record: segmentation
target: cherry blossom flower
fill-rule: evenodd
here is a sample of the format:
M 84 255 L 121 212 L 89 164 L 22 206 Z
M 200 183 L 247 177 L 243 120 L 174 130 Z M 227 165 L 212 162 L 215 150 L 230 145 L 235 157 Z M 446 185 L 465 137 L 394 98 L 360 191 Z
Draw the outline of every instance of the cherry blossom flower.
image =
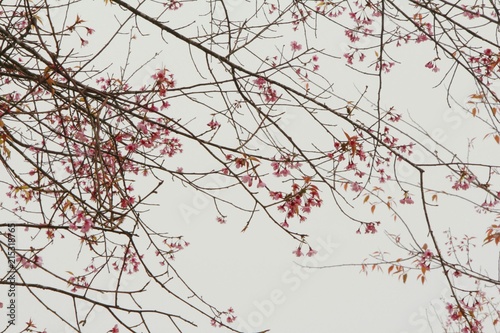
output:
M 176 0 L 170 0 L 170 3 L 164 3 L 164 6 L 168 6 L 168 9 L 173 10 L 179 10 L 182 5 L 182 3 L 180 1 Z
M 355 192 L 359 192 L 362 191 L 363 188 L 359 182 L 351 182 L 350 184 L 351 190 Z
M 434 72 L 438 72 L 440 70 L 436 64 L 435 61 L 430 61 L 425 64 L 425 67 L 430 69 Z
M 301 250 L 301 249 L 300 245 L 297 249 L 292 252 L 295 256 L 299 257 L 303 256 L 303 254 Z
M 119 333 L 119 329 L 117 323 L 112 329 L 107 332 L 115 333 Z
M 306 256 L 311 257 L 317 254 L 317 251 L 313 249 L 310 247 L 309 246 L 309 250 L 306 255 Z
M 251 187 L 253 183 L 253 177 L 248 174 L 246 174 L 242 176 L 241 179 L 242 182 L 248 184 L 249 187 Z
M 292 41 L 291 43 L 291 47 L 292 51 L 300 51 L 302 49 L 302 45 L 300 44 L 296 41 Z
M 210 130 L 215 130 L 221 126 L 220 123 L 219 123 L 213 119 L 206 125 L 208 126 L 212 129 Z
M 406 193 L 405 191 L 404 196 L 399 202 L 402 204 L 414 204 L 414 202 L 410 195 L 409 195 L 407 191 Z
M 365 224 L 365 233 L 368 234 L 375 234 L 377 231 L 376 227 L 376 223 L 372 222 Z

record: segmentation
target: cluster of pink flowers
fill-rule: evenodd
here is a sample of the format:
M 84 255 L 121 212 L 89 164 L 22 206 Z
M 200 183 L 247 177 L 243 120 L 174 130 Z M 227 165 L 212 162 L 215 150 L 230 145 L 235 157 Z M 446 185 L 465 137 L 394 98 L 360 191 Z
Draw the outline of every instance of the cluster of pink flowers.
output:
M 296 41 L 292 41 L 291 43 L 291 47 L 292 51 L 297 52 L 295 51 L 300 51 L 302 49 L 302 45 L 300 44 Z
M 470 184 L 477 179 L 476 178 L 473 174 L 471 174 L 464 166 L 461 170 L 459 179 L 455 181 L 452 187 L 452 189 L 457 190 L 466 190 L 470 188 Z M 451 181 L 453 177 L 453 176 L 451 176 L 453 175 L 447 176 Z
M 386 118 L 390 121 L 395 123 L 400 121 L 402 117 L 402 115 L 394 112 L 394 107 L 391 107 L 387 113 L 388 118 Z
M 175 254 L 191 244 L 180 237 L 170 237 L 163 240 L 163 243 L 168 246 L 168 250 L 165 251 L 161 250 L 156 250 L 155 253 L 156 256 L 160 256 L 162 254 L 167 255 L 169 260 L 174 260 L 175 258 Z M 165 265 L 165 261 L 160 261 L 160 265 L 164 266 Z
M 160 98 L 161 97 L 165 97 L 168 90 L 169 89 L 174 87 L 175 86 L 175 82 L 173 76 L 173 74 L 168 71 L 168 70 L 164 68 L 163 69 L 159 69 L 156 73 L 152 75 L 152 77 L 155 81 L 155 86 L 158 90 Z
M 388 73 L 389 73 L 395 64 L 394 62 L 386 61 L 382 61 L 378 60 L 376 63 L 375 67 L 375 71 L 378 71 L 380 68 L 383 72 Z
M 464 4 L 460 7 L 462 7 L 464 16 L 471 20 L 477 18 L 481 16 L 481 15 L 478 8 L 479 8 L 479 6 L 473 5 L 466 5 Z
M 430 61 L 425 64 L 425 67 L 430 69 L 434 72 L 438 72 L 440 70 L 436 63 L 436 60 L 438 59 L 433 59 L 435 60 Z
M 18 254 L 16 254 L 16 261 L 20 263 L 23 268 L 30 269 L 36 269 L 37 267 L 41 267 L 43 264 L 43 260 L 41 256 L 34 254 L 29 260 L 25 257 Z
M 138 257 L 137 253 L 128 247 L 125 250 L 123 257 L 116 261 L 112 263 L 113 268 L 118 271 L 118 270 L 122 270 L 124 272 L 131 274 L 135 273 L 139 271 L 139 267 L 141 263 L 140 259 L 142 259 L 143 255 L 139 256 Z
M 87 281 L 85 276 L 78 276 L 78 277 L 71 274 L 70 278 L 68 280 L 68 286 L 70 286 L 72 287 L 71 292 L 77 292 L 77 290 L 82 289 L 86 289 L 89 287 L 89 283 Z
M 211 319 L 211 325 L 215 327 L 222 327 L 222 321 L 223 321 L 222 317 L 225 317 L 225 321 L 229 324 L 233 323 L 236 319 L 237 318 L 235 314 L 234 309 L 231 307 L 226 311 L 219 312 L 217 316 Z
M 221 126 L 219 122 L 218 122 L 214 119 L 212 119 L 208 124 L 207 122 L 207 126 L 210 127 L 211 130 L 215 130 L 219 128 Z
M 301 8 L 296 12 L 292 12 L 292 16 L 293 22 L 292 20 L 293 30 L 296 31 L 299 29 L 299 25 L 302 23 L 305 23 L 310 16 L 311 18 L 312 13 L 311 11 L 307 11 Z
M 292 184 L 292 192 L 287 194 L 287 193 L 271 191 L 269 193 L 272 199 L 277 201 L 279 200 L 284 202 L 278 206 L 278 210 L 286 213 L 286 218 L 289 219 L 298 216 L 301 223 L 306 220 L 306 216 L 300 213 L 310 213 L 312 207 L 320 207 L 322 203 L 322 199 L 320 197 L 318 188 L 307 180 L 302 187 L 295 183 Z M 286 219 L 281 225 L 287 228 L 288 224 Z
M 264 97 L 265 102 L 268 103 L 272 103 L 276 102 L 279 98 L 275 89 L 274 90 L 264 77 L 259 77 L 258 79 L 254 80 L 254 82 L 257 86 L 261 92 Z
M 300 257 L 304 255 L 303 251 L 302 253 L 301 245 L 299 245 L 298 248 L 291 252 L 297 257 Z M 306 256 L 311 257 L 317 254 L 317 251 L 313 249 L 312 248 L 312 247 L 308 245 L 309 250 L 308 251 L 306 254 Z
M 258 175 L 255 174 L 251 175 L 250 173 L 246 173 L 241 177 L 241 181 L 246 184 L 247 184 L 250 188 L 253 184 L 255 180 L 257 183 L 257 188 L 262 188 L 266 187 L 266 185 L 261 179 Z
M 500 203 L 500 192 L 497 192 L 496 195 L 490 195 L 488 199 L 487 197 L 483 203 L 482 203 L 480 207 L 486 211 L 494 207 L 499 203 Z
M 428 40 L 428 35 L 433 35 L 433 27 L 431 23 L 421 21 L 422 18 L 419 15 L 419 20 L 417 20 L 417 24 L 421 29 L 426 31 L 426 33 L 421 32 L 421 33 L 418 34 L 415 40 L 416 43 L 420 43 L 424 42 Z
M 422 268 L 426 270 L 430 270 L 430 264 L 433 257 L 434 256 L 432 252 L 427 247 L 424 251 L 416 261 L 419 268 Z
M 66 29 L 70 32 L 76 32 L 80 40 L 80 42 L 82 47 L 86 46 L 89 42 L 81 36 L 77 29 L 77 28 L 81 28 L 85 30 L 87 36 L 92 35 L 95 31 L 95 30 L 87 26 L 82 26 L 81 24 L 85 22 L 83 19 L 81 19 L 79 15 L 77 15 L 75 21 L 72 25 L 66 27 Z
M 480 319 L 473 314 L 478 311 L 482 308 L 482 304 L 475 297 L 471 305 L 467 304 L 464 299 L 460 300 L 460 307 L 447 302 L 446 308 L 448 312 L 448 316 L 447 325 L 450 326 L 453 324 L 458 324 L 461 328 L 459 333 L 478 333 L 483 332 L 483 325 Z M 468 315 L 467 320 L 463 315 Z
M 364 230 L 364 233 L 367 234 L 375 234 L 377 231 L 377 226 L 381 225 L 380 224 L 380 221 L 378 221 L 374 222 L 362 223 L 362 225 L 356 231 L 357 234 L 361 234 L 361 229 L 363 226 Z
M 246 171 L 239 175 L 242 183 L 247 184 L 250 188 L 256 181 L 257 185 L 257 188 L 263 188 L 267 186 L 258 174 L 257 174 L 255 170 L 258 165 L 259 161 L 257 158 L 243 154 L 243 157 L 236 157 L 231 154 L 226 155 L 226 160 L 230 162 L 230 165 L 233 164 L 235 165 L 236 169 L 246 168 Z M 226 175 L 228 175 L 230 171 L 227 166 L 220 171 Z
M 474 72 L 478 77 L 481 80 L 492 77 L 493 74 L 500 63 L 500 53 L 493 52 L 490 48 L 486 48 L 476 56 L 470 56 L 469 59 L 470 66 L 473 68 Z
M 268 3 L 269 10 L 269 14 L 273 14 L 278 8 L 275 4 L 270 4 Z
M 320 5 L 322 6 L 317 6 L 315 9 L 318 14 L 332 18 L 338 17 L 343 14 L 346 10 L 347 8 L 343 6 L 342 7 L 339 3 L 329 2 L 324 2 Z
M 182 3 L 180 1 L 176 0 L 171 0 L 168 2 L 163 3 L 164 7 L 168 7 L 169 10 L 179 10 L 182 5 Z
M 277 177 L 285 177 L 289 175 L 290 175 L 290 170 L 294 169 L 298 169 L 303 165 L 299 162 L 294 161 L 294 156 L 290 155 L 283 155 L 278 159 L 271 163 L 271 165 L 273 169 L 273 175 Z
M 86 215 L 84 211 L 80 210 L 79 210 L 74 214 L 72 222 L 70 222 L 69 227 L 72 230 L 78 230 L 78 225 L 80 225 L 80 231 L 85 234 L 88 233 L 93 226 L 93 221 L 91 217 L 87 216 Z
M 350 182 L 350 187 L 352 191 L 357 192 L 361 192 L 363 189 L 363 187 L 361 183 L 357 182 Z
M 356 49 L 354 49 L 350 52 L 347 52 L 343 54 L 343 57 L 347 59 L 347 63 L 350 65 L 352 65 L 356 55 L 358 54 L 357 58 L 356 58 L 359 62 L 363 62 L 366 57 L 364 53 Z
M 402 204 L 414 204 L 414 202 L 413 200 L 407 191 L 404 192 L 404 197 L 398 201 Z

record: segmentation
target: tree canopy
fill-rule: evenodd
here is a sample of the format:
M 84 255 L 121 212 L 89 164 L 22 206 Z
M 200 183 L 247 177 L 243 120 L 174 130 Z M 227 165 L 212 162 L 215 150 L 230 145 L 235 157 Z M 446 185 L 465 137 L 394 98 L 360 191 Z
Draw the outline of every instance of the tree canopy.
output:
M 450 2 L 445 0 L 315 1 L 92 1 L 7 0 L 0 2 L 0 129 L 1 248 L 5 264 L 0 283 L 8 289 L 0 297 L 8 319 L 3 332 L 95 331 L 96 318 L 106 321 L 109 332 L 158 332 L 168 325 L 169 331 L 188 332 L 213 326 L 223 331 L 251 332 L 263 329 L 239 322 L 238 311 L 229 304 L 215 304 L 176 267 L 189 258 L 191 240 L 185 234 L 197 234 L 209 244 L 223 223 L 234 235 L 271 225 L 272 239 L 282 239 L 290 260 L 317 257 L 326 249 L 318 248 L 310 236 L 318 234 L 318 226 L 346 229 L 350 245 L 384 239 L 384 247 L 365 254 L 366 260 L 348 263 L 313 261 L 316 270 L 355 266 L 370 278 L 379 270 L 396 284 L 424 284 L 433 279 L 443 280 L 447 286 L 441 323 L 443 332 L 491 332 L 500 319 L 498 308 L 499 274 L 497 247 L 500 240 L 499 133 L 499 2 L 492 0 Z M 21 291 L 41 309 L 22 319 L 9 307 Z M 201 218 L 208 227 L 196 230 L 189 221 Z M 187 204 L 181 200 L 186 192 L 196 197 Z M 255 247 L 271 241 L 263 234 Z

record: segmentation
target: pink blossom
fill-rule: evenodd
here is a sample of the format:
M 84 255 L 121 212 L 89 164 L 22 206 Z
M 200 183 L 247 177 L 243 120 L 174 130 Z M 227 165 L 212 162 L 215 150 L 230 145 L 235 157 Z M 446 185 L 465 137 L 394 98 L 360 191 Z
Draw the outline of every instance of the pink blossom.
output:
M 356 182 L 351 182 L 350 184 L 351 190 L 355 192 L 359 192 L 362 191 L 363 188 L 360 183 Z
M 170 105 L 171 104 L 167 101 L 165 100 L 163 101 L 162 102 L 162 103 L 160 107 L 161 110 L 168 108 Z
M 112 329 L 107 332 L 115 333 L 119 333 L 119 329 L 117 323 Z
M 300 245 L 297 249 L 292 252 L 294 255 L 298 257 L 303 256 L 303 254 L 301 250 L 301 249 Z
M 220 123 L 219 123 L 213 119 L 206 125 L 208 126 L 212 129 L 210 130 L 214 130 L 220 127 L 221 126 Z
M 302 45 L 300 44 L 296 41 L 292 41 L 291 43 L 291 47 L 294 52 L 296 51 L 300 51 L 302 49 Z
M 35 255 L 34 258 L 34 263 L 32 267 L 35 268 L 37 267 L 35 266 L 42 266 L 43 264 L 43 260 L 41 256 Z
M 138 147 L 138 145 L 134 143 L 131 143 L 127 145 L 126 148 L 129 153 L 132 153 L 136 151 Z
M 425 41 L 429 38 L 424 34 L 423 33 L 419 35 L 418 36 L 416 40 L 416 43 L 420 43 Z
M 346 53 L 342 55 L 344 56 L 343 57 L 347 59 L 347 63 L 350 65 L 354 64 L 353 63 L 353 54 Z
M 269 193 L 273 200 L 278 200 L 283 198 L 283 194 L 281 192 L 277 192 L 271 191 Z
M 167 6 L 168 4 L 168 8 L 171 10 L 178 10 L 182 5 L 183 4 L 179 2 L 181 1 L 176 0 L 170 0 L 170 4 L 166 3 L 164 3 L 164 6 Z
M 258 89 L 262 89 L 267 82 L 263 77 L 260 77 L 258 78 L 253 82 L 260 88 Z
M 306 255 L 309 257 L 311 257 L 317 254 L 317 251 L 312 249 L 313 248 L 309 247 L 309 250 Z
M 373 234 L 377 232 L 375 225 L 376 224 L 372 222 L 365 224 L 365 233 L 369 233 Z
M 143 121 L 142 121 L 138 123 L 137 128 L 144 134 L 148 134 L 147 124 Z
M 90 230 L 93 225 L 92 220 L 90 218 L 86 218 L 84 224 L 80 229 L 82 233 L 86 233 L 90 231 Z
M 402 199 L 400 201 L 401 204 L 414 204 L 414 202 L 410 196 L 408 196 L 404 195 L 406 196 Z
M 253 177 L 247 174 L 246 174 L 241 177 L 241 181 L 244 183 L 247 183 L 249 187 L 251 187 L 253 183 Z

